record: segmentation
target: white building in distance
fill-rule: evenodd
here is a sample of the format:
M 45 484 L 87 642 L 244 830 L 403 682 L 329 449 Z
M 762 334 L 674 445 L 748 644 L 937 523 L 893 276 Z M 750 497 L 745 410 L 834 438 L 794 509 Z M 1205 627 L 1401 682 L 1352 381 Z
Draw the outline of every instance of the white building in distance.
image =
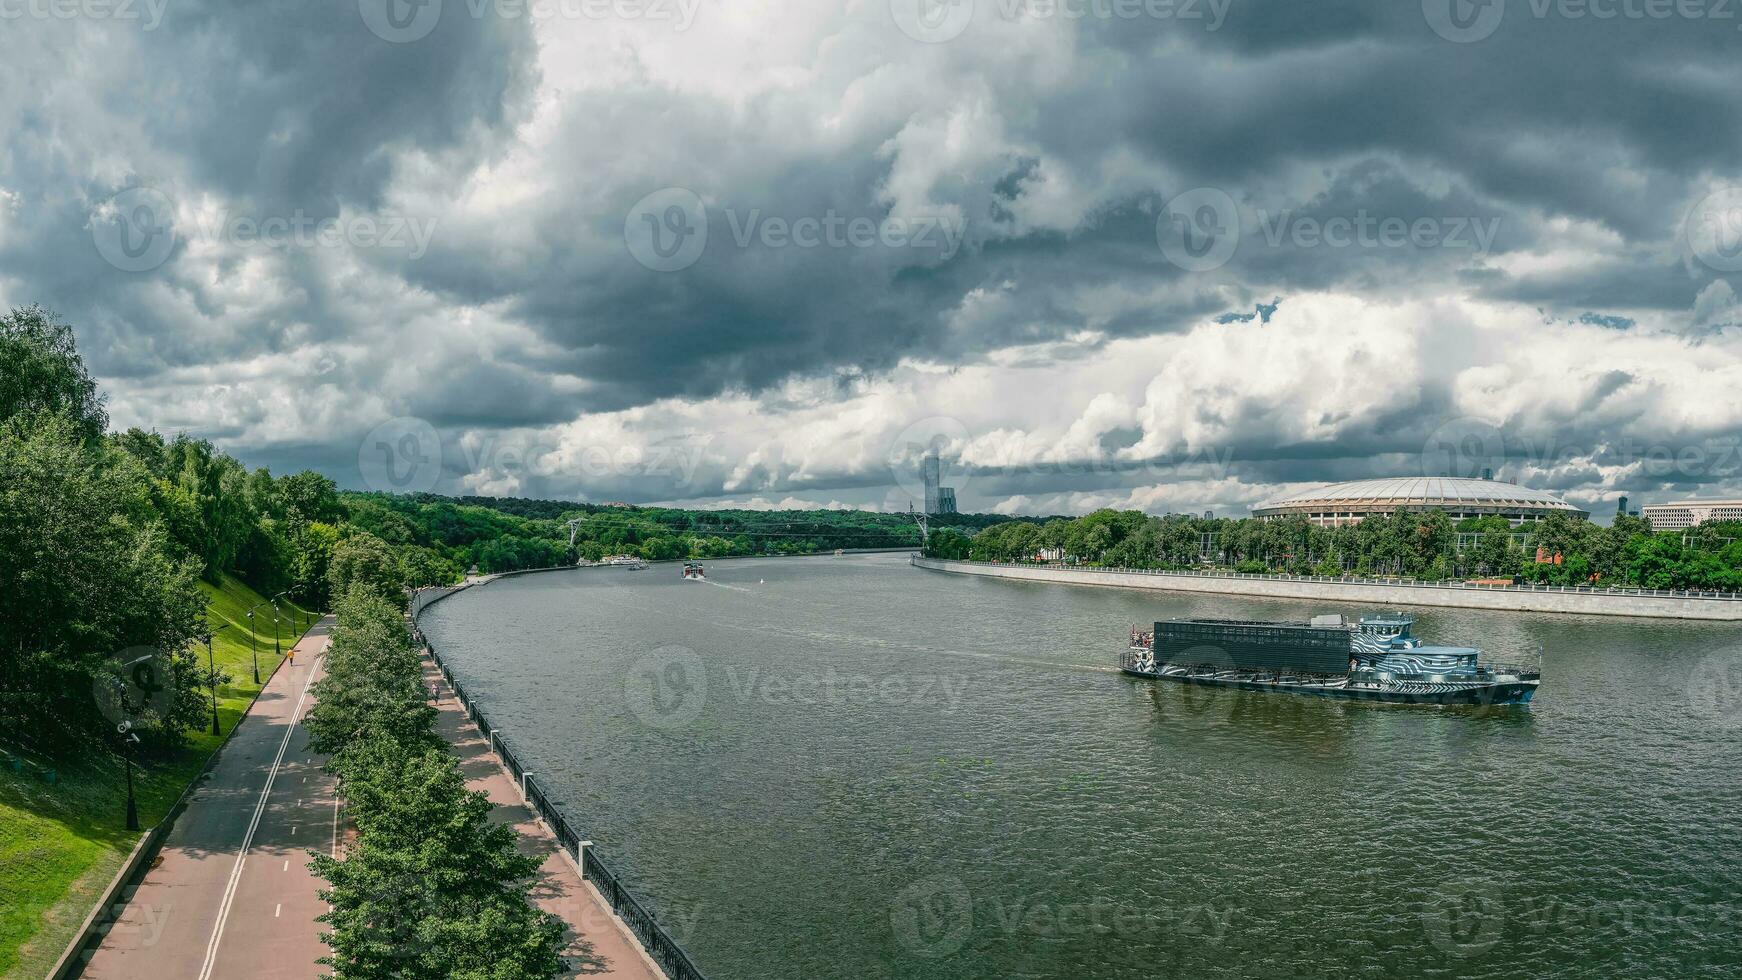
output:
M 1742 499 L 1724 500 L 1688 500 L 1659 504 L 1646 505 L 1642 507 L 1642 516 L 1649 521 L 1653 530 L 1684 530 L 1712 520 L 1742 520 Z

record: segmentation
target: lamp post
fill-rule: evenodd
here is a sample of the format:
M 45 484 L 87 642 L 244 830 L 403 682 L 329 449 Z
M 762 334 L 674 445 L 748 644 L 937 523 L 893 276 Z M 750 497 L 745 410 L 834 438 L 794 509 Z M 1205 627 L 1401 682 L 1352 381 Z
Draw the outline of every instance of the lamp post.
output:
M 258 666 L 257 647 L 257 637 L 253 621 L 256 609 L 273 600 L 262 600 L 252 605 L 245 614 L 249 622 L 248 626 L 250 634 L 251 652 L 251 657 L 253 661 L 253 674 L 255 686 L 259 686 L 261 682 Z
M 206 633 L 204 639 L 208 652 L 208 678 L 211 697 L 211 734 L 216 736 L 221 734 L 218 713 L 216 693 L 216 684 L 217 680 L 213 648 L 213 639 L 215 633 L 227 628 L 231 624 L 224 624 Z
M 124 752 L 126 759 L 126 782 L 127 788 L 126 821 L 125 826 L 128 831 L 137 831 L 141 829 L 139 821 L 134 789 L 133 772 L 133 763 L 134 745 L 139 742 L 139 737 L 131 732 L 131 722 L 123 721 L 120 727 L 123 736 Z
M 139 831 L 140 827 L 133 779 L 134 747 L 141 740 L 132 731 L 134 724 L 131 718 L 124 718 L 116 727 L 122 738 L 125 759 L 127 795 L 125 821 L 127 831 Z M 127 696 L 124 680 L 119 695 L 124 716 L 132 714 L 134 708 Z M 141 663 L 150 660 L 149 654 L 122 665 L 122 670 L 131 676 Z
M 251 655 L 253 670 L 253 682 L 258 687 L 261 682 L 258 668 L 257 647 L 257 636 L 253 622 L 254 612 L 251 608 L 246 614 L 248 621 L 248 629 L 250 637 Z
M 279 627 L 279 614 L 278 599 L 289 594 L 285 591 L 273 596 L 270 600 L 272 604 L 274 612 L 275 652 L 275 656 L 282 657 L 282 653 L 280 648 Z

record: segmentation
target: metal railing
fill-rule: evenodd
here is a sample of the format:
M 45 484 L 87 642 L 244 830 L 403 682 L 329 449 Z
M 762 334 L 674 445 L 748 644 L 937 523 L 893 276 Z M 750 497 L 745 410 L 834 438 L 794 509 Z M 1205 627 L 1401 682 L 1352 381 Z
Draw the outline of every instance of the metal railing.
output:
M 1742 601 L 1742 593 L 1734 592 L 1690 590 L 1667 590 L 1621 587 L 1559 586 L 1530 583 L 1499 585 L 1476 584 L 1452 581 L 1427 581 L 1405 577 L 1349 577 L 1287 574 L 1283 573 L 1246 573 L 1229 570 L 1171 570 L 1063 564 L 1059 562 L 989 561 L 915 557 L 913 561 L 932 561 L 1000 568 L 1049 568 L 1090 573 L 1107 573 L 1200 578 L 1230 578 L 1360 585 L 1401 586 L 1476 591 L 1501 591 L 1657 597 L 1726 601 Z
M 614 912 L 627 924 L 647 952 L 671 980 L 705 980 L 705 975 L 657 919 L 598 857 L 596 844 L 583 846 L 584 839 L 564 813 L 510 747 L 499 729 L 493 728 L 477 701 L 466 693 L 436 649 L 420 632 L 419 637 L 456 699 L 465 709 L 468 717 L 487 738 L 490 748 L 520 785 L 528 803 L 551 830 L 559 845 L 581 869 L 582 877 L 592 882 L 610 903 Z

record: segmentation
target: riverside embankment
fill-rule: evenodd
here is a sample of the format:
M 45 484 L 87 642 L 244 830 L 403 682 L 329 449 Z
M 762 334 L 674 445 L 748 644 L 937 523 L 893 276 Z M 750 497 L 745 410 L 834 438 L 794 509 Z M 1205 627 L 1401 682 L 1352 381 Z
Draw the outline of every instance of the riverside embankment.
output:
M 1536 586 L 1478 586 L 1466 584 L 1337 579 L 1308 576 L 1254 575 L 1029 565 L 936 559 L 913 556 L 914 567 L 953 573 L 1073 585 L 1248 596 L 1257 598 L 1322 600 L 1366 605 L 1451 607 L 1494 610 L 1742 622 L 1742 594 Z

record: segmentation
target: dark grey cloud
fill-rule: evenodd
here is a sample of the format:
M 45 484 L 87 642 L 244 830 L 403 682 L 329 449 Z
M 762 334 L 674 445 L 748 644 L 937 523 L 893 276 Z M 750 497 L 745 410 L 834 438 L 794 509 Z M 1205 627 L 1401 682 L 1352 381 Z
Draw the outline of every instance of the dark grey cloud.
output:
M 423 417 L 448 436 L 555 427 L 670 400 L 763 399 L 771 430 L 806 398 L 844 402 L 917 360 L 955 367 L 1091 362 L 1122 339 L 1184 336 L 1223 314 L 1330 292 L 1383 304 L 1444 297 L 1537 308 L 1554 330 L 1579 322 L 1634 336 L 1688 318 L 1688 334 L 1727 351 L 1735 303 L 1723 266 L 1688 254 L 1689 208 L 1714 186 L 1742 180 L 1741 31 L 1716 18 L 1599 19 L 1514 1 L 1490 36 L 1459 44 L 1437 34 L 1421 3 L 1235 2 L 1216 26 L 1181 18 L 1001 24 L 981 18 L 954 41 L 927 46 L 901 36 L 878 3 L 845 6 L 808 36 L 804 19 L 771 10 L 757 32 L 711 34 L 706 5 L 690 38 L 623 23 L 549 24 L 499 17 L 444 16 L 427 37 L 396 44 L 367 29 L 356 5 L 176 3 L 151 32 L 111 23 L 10 22 L 0 48 L 24 83 L 0 91 L 0 287 L 9 303 L 47 302 L 75 321 L 98 374 L 137 393 L 140 416 L 199 423 L 264 460 L 353 466 L 357 433 L 394 414 Z M 1230 478 L 1256 486 L 1388 473 L 1460 402 L 1455 380 L 1425 376 L 1393 407 L 1299 408 L 1329 440 L 1278 433 L 1290 407 L 1204 398 L 1239 458 Z M 887 478 L 845 465 L 808 472 L 771 450 L 676 489 L 636 474 L 527 476 L 526 490 L 560 497 L 583 485 L 631 498 L 803 485 L 806 492 L 871 492 Z M 401 217 L 430 224 L 427 252 L 383 247 L 266 247 L 193 227 L 193 214 L 324 220 Z M 93 246 L 93 209 L 130 187 L 152 187 L 178 206 L 177 244 L 155 269 L 123 272 Z M 663 188 L 686 188 L 706 203 L 707 248 L 675 272 L 651 269 L 624 240 L 638 201 Z M 1228 195 L 1240 247 L 1212 269 L 1183 269 L 1156 241 L 1170 200 L 1203 187 Z M 1601 460 L 1625 404 L 1654 397 L 1648 375 L 1602 364 L 1562 423 Z M 1166 456 L 1106 472 L 983 473 L 976 494 L 1059 493 L 1154 482 Z M 792 243 L 803 221 L 913 222 L 935 220 L 931 242 Z M 1325 233 L 1354 220 L 1432 228 L 1427 241 L 1336 245 Z M 335 402 L 293 412 L 253 388 L 282 375 Z M 1117 455 L 1147 433 L 1127 417 L 1093 437 Z M 1062 430 L 1098 391 L 1050 391 Z M 172 391 L 231 384 L 207 417 Z M 1600 467 L 1543 474 L 1571 486 L 1612 478 Z M 1225 331 L 1265 330 L 1269 317 L 1214 324 Z M 765 64 L 734 65 L 734 44 L 754 47 Z

